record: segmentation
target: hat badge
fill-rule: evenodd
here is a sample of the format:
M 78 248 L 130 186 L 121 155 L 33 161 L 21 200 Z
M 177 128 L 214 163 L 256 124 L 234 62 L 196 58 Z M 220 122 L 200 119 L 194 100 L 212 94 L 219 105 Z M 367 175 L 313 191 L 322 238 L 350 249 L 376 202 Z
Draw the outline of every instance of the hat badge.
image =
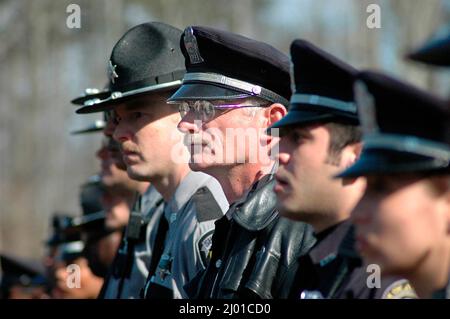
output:
M 117 73 L 116 74 L 116 69 L 117 65 L 113 65 L 112 61 L 110 60 L 108 64 L 108 76 L 112 83 L 115 83 L 115 79 L 119 77 Z
M 195 37 L 192 26 L 185 29 L 184 34 L 184 43 L 187 53 L 188 53 L 191 64 L 197 64 L 203 62 L 204 62 L 204 60 L 200 54 L 196 37 Z
M 355 100 L 358 107 L 358 111 L 361 123 L 362 130 L 364 135 L 373 134 L 378 132 L 379 128 L 376 120 L 375 101 L 373 95 L 369 93 L 367 86 L 360 80 L 355 82 L 354 87 Z

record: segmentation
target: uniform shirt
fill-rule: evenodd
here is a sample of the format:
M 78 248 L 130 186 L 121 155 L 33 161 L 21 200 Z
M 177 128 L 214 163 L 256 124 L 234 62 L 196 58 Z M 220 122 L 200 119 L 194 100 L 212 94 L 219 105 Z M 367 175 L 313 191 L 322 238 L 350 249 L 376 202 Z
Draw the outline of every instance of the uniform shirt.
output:
M 141 289 L 144 287 L 148 274 L 150 262 L 155 241 L 156 233 L 160 219 L 163 213 L 163 201 L 162 197 L 154 187 L 150 186 L 146 192 L 138 198 L 139 206 L 143 219 L 143 224 L 140 231 L 141 239 L 134 242 L 127 238 L 127 232 L 125 232 L 116 257 L 112 267 L 110 275 L 105 282 L 103 294 L 103 299 L 130 299 L 139 298 Z
M 363 264 L 361 258 L 354 248 L 354 226 L 347 220 L 336 225 L 316 235 L 317 242 L 310 252 L 299 259 L 298 267 L 294 285 L 289 298 L 297 299 L 400 299 L 416 298 L 415 293 L 407 280 L 398 278 L 380 276 L 378 282 L 368 277 L 376 273 L 367 270 Z
M 313 244 L 311 227 L 303 223 L 291 221 L 280 217 L 276 209 L 276 198 L 273 192 L 274 176 L 268 175 L 254 183 L 246 195 L 231 205 L 226 215 L 216 222 L 216 229 L 212 239 L 211 260 L 206 270 L 195 277 L 186 288 L 191 298 L 202 299 L 235 299 L 260 298 L 264 299 L 277 298 L 286 298 L 284 294 L 287 289 L 279 289 L 279 283 L 292 263 L 302 254 L 306 253 Z
M 199 271 L 205 269 L 208 259 L 207 255 L 211 245 L 211 238 L 214 231 L 214 221 L 223 216 L 228 208 L 228 202 L 218 181 L 211 176 L 198 172 L 190 172 L 182 181 L 169 202 L 165 204 L 164 217 L 169 225 L 165 238 L 163 251 L 158 263 L 155 273 L 150 275 L 143 291 L 143 297 L 148 299 L 157 298 L 188 298 L 183 288 Z

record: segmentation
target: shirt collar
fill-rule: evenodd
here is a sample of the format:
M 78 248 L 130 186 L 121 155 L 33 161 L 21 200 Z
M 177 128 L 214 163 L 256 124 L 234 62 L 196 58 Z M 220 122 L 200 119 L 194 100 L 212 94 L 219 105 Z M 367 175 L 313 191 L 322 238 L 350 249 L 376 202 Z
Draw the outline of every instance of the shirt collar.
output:
M 191 171 L 185 176 L 176 189 L 175 192 L 169 201 L 165 204 L 164 214 L 166 218 L 170 221 L 170 215 L 173 213 L 177 213 L 189 200 L 201 186 L 205 184 L 210 177 L 209 175 L 199 172 L 193 172 Z
M 321 263 L 323 260 L 336 257 L 339 251 L 340 245 L 344 238 L 347 234 L 350 229 L 351 225 L 350 221 L 346 220 L 323 231 L 315 235 L 318 240 L 315 245 L 310 251 L 309 255 L 314 264 Z

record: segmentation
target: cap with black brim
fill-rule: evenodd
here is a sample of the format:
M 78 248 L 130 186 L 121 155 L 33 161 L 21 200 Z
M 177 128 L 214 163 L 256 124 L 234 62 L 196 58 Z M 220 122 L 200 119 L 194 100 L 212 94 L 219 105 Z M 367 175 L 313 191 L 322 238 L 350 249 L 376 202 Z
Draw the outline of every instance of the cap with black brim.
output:
M 329 108 L 322 105 L 318 108 L 310 104 L 294 103 L 298 100 L 294 94 L 291 100 L 291 108 L 286 116 L 272 125 L 268 130 L 269 134 L 271 128 L 283 128 L 295 126 L 305 126 L 318 123 L 335 122 L 343 123 L 353 125 L 359 125 L 359 120 L 356 111 L 356 105 L 353 103 L 334 100 L 334 102 L 341 103 L 342 111 L 338 111 L 337 107 Z
M 445 174 L 450 172 L 450 147 L 449 134 L 450 112 L 445 101 L 407 83 L 382 73 L 374 71 L 363 71 L 357 77 L 354 87 L 357 104 L 363 132 L 363 148 L 361 156 L 354 165 L 338 175 L 338 177 L 355 177 L 369 175 L 388 175 L 407 173 Z
M 275 128 L 288 128 L 333 122 L 354 125 L 358 125 L 357 107 L 353 100 L 353 84 L 354 78 L 357 73 L 356 69 L 327 52 L 305 40 L 298 39 L 293 41 L 290 48 L 293 67 L 293 72 L 295 87 L 295 93 L 291 96 L 290 103 L 290 108 L 288 114 L 269 128 L 268 132 L 270 135 L 270 129 Z
M 205 100 L 223 100 L 227 101 L 252 97 L 256 97 L 271 103 L 278 103 L 288 106 L 291 93 L 289 70 L 289 60 L 286 55 L 268 44 L 251 39 L 226 31 L 203 26 L 189 26 L 185 30 L 180 40 L 180 47 L 185 59 L 185 64 L 187 72 L 184 77 L 182 86 L 168 99 L 168 103 L 175 104 L 180 101 Z
M 442 172 L 446 171 L 450 173 L 450 150 L 444 151 L 439 145 L 433 152 L 433 148 L 429 149 L 430 155 L 420 154 L 413 150 L 409 152 L 406 150 L 395 150 L 391 148 L 373 147 L 365 147 L 359 160 L 353 165 L 336 176 L 336 178 L 354 178 L 362 176 L 379 175 L 390 175 L 412 173 L 418 173 L 423 172 L 428 174 L 433 171 L 438 172 Z M 436 156 L 430 154 L 440 153 L 440 158 L 436 158 Z M 416 150 L 423 149 L 418 143 Z

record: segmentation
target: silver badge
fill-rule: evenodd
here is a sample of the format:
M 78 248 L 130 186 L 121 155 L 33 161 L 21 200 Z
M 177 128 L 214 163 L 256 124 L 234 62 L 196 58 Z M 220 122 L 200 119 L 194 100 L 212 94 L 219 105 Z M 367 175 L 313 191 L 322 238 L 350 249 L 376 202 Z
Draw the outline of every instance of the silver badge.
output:
M 200 63 L 204 61 L 200 54 L 198 46 L 196 37 L 194 35 L 192 27 L 189 27 L 185 29 L 184 34 L 184 43 L 185 47 L 190 59 L 191 64 L 196 64 Z
M 367 86 L 363 82 L 359 80 L 355 82 L 354 87 L 355 100 L 357 104 L 358 108 L 358 112 L 361 123 L 362 130 L 364 135 L 372 134 L 378 132 L 379 130 L 376 118 L 375 101 L 373 95 L 368 92 Z
M 119 77 L 115 70 L 117 66 L 112 64 L 111 59 L 108 64 L 108 76 L 112 83 L 115 83 L 115 79 Z

